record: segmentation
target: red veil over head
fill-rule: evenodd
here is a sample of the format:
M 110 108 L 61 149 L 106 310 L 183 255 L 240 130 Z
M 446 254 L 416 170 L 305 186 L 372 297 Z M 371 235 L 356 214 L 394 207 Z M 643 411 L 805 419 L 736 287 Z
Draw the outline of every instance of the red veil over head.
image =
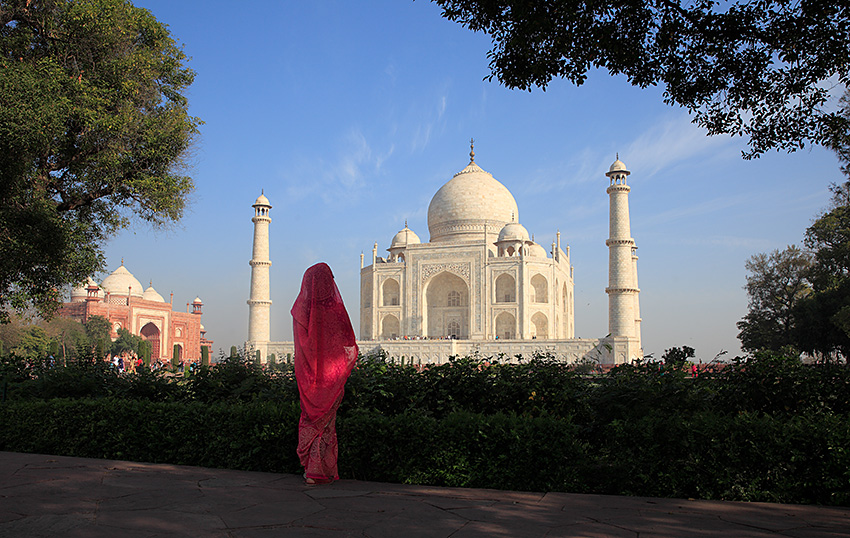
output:
M 292 308 L 295 354 L 295 372 L 301 398 L 302 412 L 309 420 L 314 421 L 335 410 L 342 396 L 345 383 L 357 359 L 358 351 L 352 326 L 329 266 L 323 262 L 309 268 L 304 274 L 300 292 Z

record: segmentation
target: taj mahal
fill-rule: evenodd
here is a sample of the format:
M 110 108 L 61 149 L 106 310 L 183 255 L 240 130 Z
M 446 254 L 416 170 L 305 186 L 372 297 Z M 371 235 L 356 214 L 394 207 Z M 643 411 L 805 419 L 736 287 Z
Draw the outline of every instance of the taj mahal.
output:
M 608 336 L 594 339 L 575 339 L 574 271 L 570 261 L 570 247 L 562 248 L 560 231 L 547 252 L 521 223 L 519 209 L 511 191 L 476 163 L 472 146 L 469 163 L 438 190 L 429 204 L 427 218 L 429 239 L 426 243 L 406 225 L 391 238 L 386 256 L 379 256 L 377 242 L 372 246 L 370 259 L 360 254 L 359 348 L 365 354 L 383 351 L 391 357 L 414 364 L 444 363 L 452 356 L 472 355 L 512 357 L 548 353 L 567 363 L 588 359 L 603 364 L 618 364 L 642 358 L 636 246 L 630 230 L 627 176 L 631 173 L 618 157 L 605 175 L 609 178 L 609 237 L 606 242 L 609 252 L 609 319 Z M 269 232 L 271 204 L 263 194 L 254 203 L 254 232 L 249 307 L 249 335 L 245 348 L 265 359 L 291 357 L 293 342 L 270 342 Z

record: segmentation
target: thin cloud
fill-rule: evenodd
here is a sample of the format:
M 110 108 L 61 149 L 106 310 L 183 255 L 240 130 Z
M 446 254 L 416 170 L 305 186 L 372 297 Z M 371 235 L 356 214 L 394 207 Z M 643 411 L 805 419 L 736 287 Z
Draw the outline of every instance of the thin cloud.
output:
M 444 117 L 448 104 L 448 85 L 446 82 L 440 90 L 440 94 L 437 98 L 435 103 L 432 102 L 421 115 L 425 119 L 420 119 L 413 130 L 410 147 L 412 152 L 417 153 L 422 151 L 430 144 L 432 133 L 436 130 L 443 129 L 445 121 Z
M 736 196 L 725 196 L 721 198 L 714 198 L 697 204 L 685 206 L 680 206 L 645 218 L 642 222 L 642 226 L 654 226 L 696 217 L 700 215 L 705 215 L 715 213 L 735 206 L 747 207 L 752 204 L 752 197 L 748 194 L 743 194 Z
M 337 201 L 343 199 L 354 199 L 366 186 L 366 177 L 376 172 L 393 151 L 393 146 L 386 152 L 376 156 L 364 135 L 359 129 L 352 129 L 341 142 L 340 147 L 332 160 L 320 157 L 309 163 L 303 163 L 295 169 L 282 174 L 288 198 L 296 200 L 318 195 L 326 202 Z
M 707 136 L 702 129 L 695 126 L 683 117 L 673 119 L 667 119 L 653 126 L 627 145 L 625 152 L 620 152 L 628 162 L 628 166 L 641 171 L 641 177 L 649 178 L 663 170 L 689 160 L 713 157 L 721 147 L 734 144 L 731 138 L 722 136 Z M 738 155 L 730 152 L 736 159 Z
M 536 193 L 564 190 L 580 184 L 598 182 L 618 155 L 630 169 L 640 171 L 641 178 L 648 178 L 670 168 L 695 159 L 700 162 L 716 159 L 718 155 L 728 155 L 732 158 L 739 158 L 736 152 L 719 150 L 734 143 L 730 138 L 719 136 L 710 137 L 683 117 L 663 119 L 655 124 L 618 150 L 612 151 L 586 147 L 572 154 L 567 162 L 550 168 L 538 170 L 524 187 L 525 192 Z

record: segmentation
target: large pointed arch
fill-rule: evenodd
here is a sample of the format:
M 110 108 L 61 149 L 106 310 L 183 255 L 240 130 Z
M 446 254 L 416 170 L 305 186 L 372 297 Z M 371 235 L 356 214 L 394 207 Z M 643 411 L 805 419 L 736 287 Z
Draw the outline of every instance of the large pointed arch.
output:
M 151 344 L 151 357 L 158 360 L 161 356 L 161 333 L 158 327 L 153 322 L 149 322 L 141 328 L 140 336 Z
M 423 329 L 424 335 L 430 338 L 445 338 L 453 336 L 457 338 L 465 339 L 469 337 L 470 331 L 470 293 L 468 284 L 460 277 L 446 270 L 435 275 L 428 280 L 423 288 Z
M 548 297 L 548 281 L 542 274 L 537 274 L 532 277 L 530 282 L 532 287 L 533 293 L 532 302 L 537 303 L 545 303 L 549 302 Z
M 388 313 L 381 321 L 381 338 L 385 340 L 397 338 L 400 334 L 400 323 L 398 318 L 394 315 Z
M 505 273 L 497 276 L 495 283 L 495 303 L 511 303 L 516 302 L 516 280 L 511 274 Z
M 382 283 L 382 306 L 395 306 L 400 304 L 400 289 L 399 282 L 393 278 L 389 278 Z
M 541 312 L 537 312 L 531 317 L 532 327 L 532 337 L 539 339 L 548 339 L 548 318 Z
M 514 315 L 508 312 L 502 312 L 495 318 L 495 336 L 502 339 L 513 339 L 517 337 L 516 332 L 516 319 Z

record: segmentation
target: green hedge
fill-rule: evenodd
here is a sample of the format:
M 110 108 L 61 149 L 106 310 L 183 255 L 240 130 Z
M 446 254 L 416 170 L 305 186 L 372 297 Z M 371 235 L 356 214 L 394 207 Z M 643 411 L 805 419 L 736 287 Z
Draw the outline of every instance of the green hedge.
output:
M 164 403 L 112 399 L 80 400 L 58 400 L 7 402 L 0 406 L 0 450 L 61 455 L 262 471 L 296 473 L 300 467 L 295 451 L 299 411 L 298 405 L 263 403 L 238 404 Z
M 850 506 L 850 420 L 831 414 L 780 418 L 762 414 L 668 413 L 663 421 L 658 414 L 631 421 L 615 421 L 590 427 L 565 417 L 453 412 L 441 418 L 414 411 L 393 415 L 357 409 L 339 418 L 340 472 L 343 477 L 391 482 L 536 491 L 555 491 L 835 505 Z M 166 402 L 158 403 L 103 398 L 95 400 L 12 401 L 0 405 L 0 450 L 192 465 L 285 473 L 301 473 L 295 452 L 299 408 L 290 402 L 259 402 L 216 404 Z

